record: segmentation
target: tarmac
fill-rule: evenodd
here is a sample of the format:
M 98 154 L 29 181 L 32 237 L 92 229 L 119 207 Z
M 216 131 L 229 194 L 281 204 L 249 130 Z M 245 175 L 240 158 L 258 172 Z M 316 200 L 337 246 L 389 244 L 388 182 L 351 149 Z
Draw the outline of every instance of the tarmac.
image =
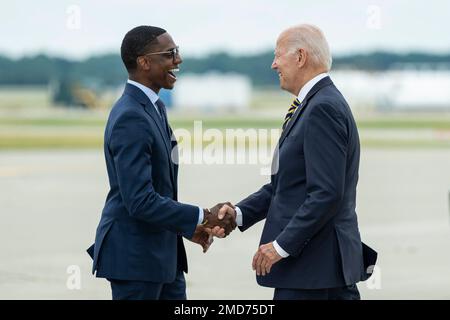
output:
M 92 243 L 108 189 L 106 170 L 102 150 L 45 151 L 0 151 L 0 201 L 1 205 L 0 242 L 0 299 L 112 299 L 108 282 L 91 275 L 91 260 L 85 251 Z M 380 253 L 375 276 L 368 281 L 358 284 L 362 299 L 450 299 L 450 226 L 449 221 L 450 149 L 362 149 L 358 189 L 357 210 L 362 240 Z M 188 299 L 272 299 L 273 289 L 257 285 L 251 266 L 252 257 L 257 248 L 263 224 L 261 222 L 246 232 L 235 231 L 225 239 L 216 239 L 208 252 L 203 255 L 201 247 L 186 240 L 190 272 L 186 275 Z M 221 201 L 236 202 L 257 190 L 269 179 L 261 174 L 258 165 L 185 165 L 180 166 L 179 183 L 179 199 L 183 202 L 210 207 Z

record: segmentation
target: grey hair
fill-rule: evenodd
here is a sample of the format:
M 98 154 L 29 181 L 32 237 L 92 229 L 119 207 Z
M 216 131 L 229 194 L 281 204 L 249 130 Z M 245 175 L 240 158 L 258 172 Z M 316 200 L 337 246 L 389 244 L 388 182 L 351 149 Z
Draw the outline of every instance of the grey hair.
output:
M 295 51 L 301 48 L 305 49 L 309 54 L 313 64 L 317 67 L 325 67 L 327 72 L 330 71 L 332 63 L 332 59 L 328 43 L 322 31 L 316 26 L 308 24 L 302 24 L 300 25 L 294 26 L 284 31 L 283 33 L 286 37 L 288 42 L 288 50 L 291 52 Z

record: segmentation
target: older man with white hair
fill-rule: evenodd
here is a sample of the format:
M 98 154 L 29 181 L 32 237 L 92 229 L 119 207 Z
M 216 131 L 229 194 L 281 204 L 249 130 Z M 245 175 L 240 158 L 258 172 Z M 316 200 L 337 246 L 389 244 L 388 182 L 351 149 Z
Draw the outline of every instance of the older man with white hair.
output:
M 328 44 L 321 30 L 314 26 L 304 24 L 284 30 L 278 38 L 272 68 L 278 72 L 281 88 L 296 96 L 286 115 L 282 127 L 282 133 L 274 159 L 276 172 L 272 172 L 271 181 L 255 193 L 238 203 L 235 208 L 238 227 L 243 231 L 261 220 L 266 219 L 259 248 L 253 259 L 253 267 L 257 275 L 257 281 L 260 285 L 275 288 L 274 299 L 360 299 L 356 283 L 369 278 L 368 266 L 375 264 L 377 253 L 361 242 L 355 209 L 360 153 L 360 147 L 357 127 L 347 102 L 326 73 L 330 70 L 332 61 Z

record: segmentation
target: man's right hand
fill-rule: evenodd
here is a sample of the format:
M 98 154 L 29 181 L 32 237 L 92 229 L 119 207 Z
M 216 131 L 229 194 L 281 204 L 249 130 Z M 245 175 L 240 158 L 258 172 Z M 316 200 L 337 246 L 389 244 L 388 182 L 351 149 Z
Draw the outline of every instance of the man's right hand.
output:
M 237 226 L 236 221 L 236 213 L 232 204 L 228 202 L 224 203 L 220 203 L 210 209 L 204 209 L 204 220 L 203 224 L 207 232 L 221 238 L 226 236 L 230 234 Z

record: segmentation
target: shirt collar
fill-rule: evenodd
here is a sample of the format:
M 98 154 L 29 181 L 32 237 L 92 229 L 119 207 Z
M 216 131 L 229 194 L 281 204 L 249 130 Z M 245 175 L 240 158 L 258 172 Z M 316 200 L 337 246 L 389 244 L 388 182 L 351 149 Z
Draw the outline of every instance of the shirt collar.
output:
M 298 99 L 301 103 L 304 100 L 308 93 L 314 86 L 316 84 L 322 79 L 330 75 L 327 74 L 329 73 L 321 73 L 319 74 L 307 82 L 301 89 L 298 96 Z
M 159 96 L 151 89 L 145 86 L 138 82 L 128 79 L 127 82 L 128 83 L 137 87 L 142 90 L 152 103 L 152 104 L 156 106 L 156 102 L 159 98 Z

